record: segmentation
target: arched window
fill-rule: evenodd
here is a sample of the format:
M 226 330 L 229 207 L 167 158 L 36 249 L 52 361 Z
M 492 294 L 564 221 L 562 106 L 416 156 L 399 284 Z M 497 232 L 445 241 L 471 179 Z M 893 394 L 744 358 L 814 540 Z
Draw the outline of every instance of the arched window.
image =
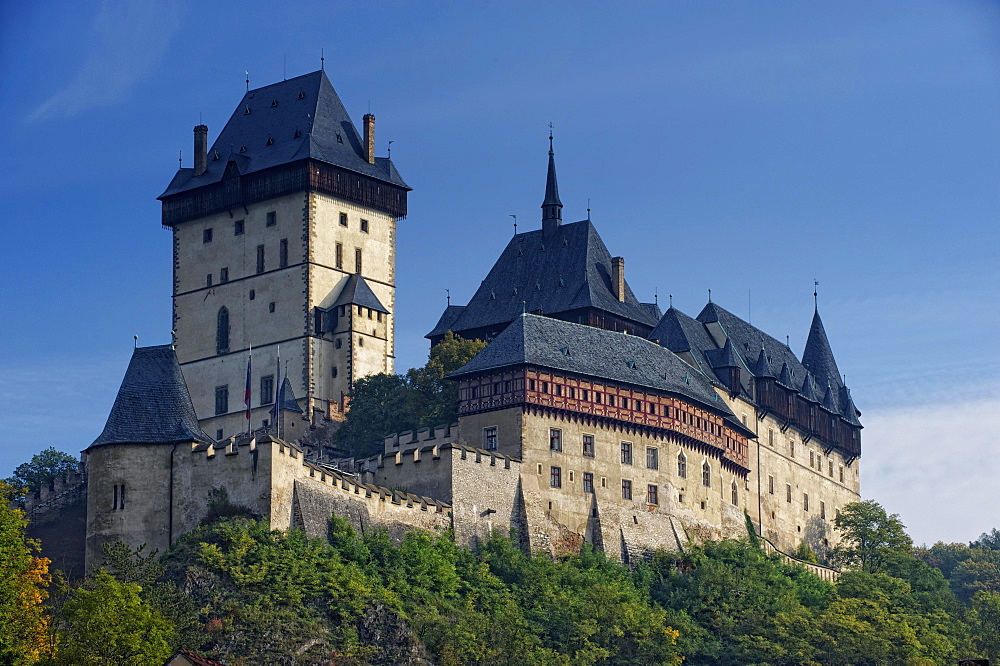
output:
M 682 478 L 686 478 L 686 458 L 683 452 L 679 452 L 677 460 L 677 472 L 678 476 Z
M 736 483 L 734 480 L 731 485 L 732 501 L 733 506 L 737 506 L 739 502 L 738 492 L 738 488 Z
M 229 313 L 227 307 L 221 307 L 218 312 L 217 319 L 217 354 L 224 354 L 229 352 L 230 339 Z
M 707 461 L 703 463 L 702 472 L 702 479 L 704 487 L 711 487 L 711 469 Z

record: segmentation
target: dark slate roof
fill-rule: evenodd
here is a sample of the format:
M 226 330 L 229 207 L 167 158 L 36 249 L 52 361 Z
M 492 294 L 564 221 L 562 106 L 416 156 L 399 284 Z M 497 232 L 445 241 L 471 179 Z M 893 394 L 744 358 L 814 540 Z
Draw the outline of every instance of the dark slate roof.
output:
M 543 208 L 547 206 L 554 205 L 562 207 L 558 191 L 557 179 L 554 152 L 552 145 L 552 135 L 549 136 L 550 144 L 545 194 L 542 206 Z
M 362 139 L 324 71 L 317 71 L 247 92 L 208 153 L 207 172 L 195 178 L 193 168 L 179 169 L 161 198 L 199 187 L 219 182 L 230 160 L 234 161 L 242 175 L 308 158 L 314 159 L 408 189 L 389 158 L 377 158 L 375 164 L 368 163 Z
M 452 305 L 448 305 L 440 317 L 433 330 L 426 337 L 434 337 L 439 335 L 443 335 L 448 331 L 453 329 L 454 322 L 456 321 L 465 309 L 465 306 Z
M 685 356 L 683 352 L 688 352 L 691 360 L 700 372 L 713 382 L 722 385 L 713 371 L 711 363 L 705 353 L 717 347 L 702 323 L 673 307 L 669 307 L 649 337 L 652 341 L 659 339 L 661 344 L 676 353 Z
M 838 393 L 843 384 L 842 379 L 831 349 L 818 309 L 814 314 L 802 359 L 802 363 L 815 377 L 820 386 L 831 385 Z
M 199 426 L 191 398 L 175 353 L 169 344 L 135 349 L 103 432 L 91 445 L 191 442 L 210 444 L 215 442 Z
M 626 284 L 626 299 L 621 303 L 614 295 L 611 284 L 611 256 L 591 221 L 583 221 L 556 226 L 548 233 L 538 230 L 517 234 L 510 241 L 471 300 L 450 327 L 456 334 L 466 330 L 505 325 L 518 317 L 525 311 L 550 315 L 586 307 L 594 307 L 652 327 L 656 325 L 656 320 L 636 298 Z
M 297 402 L 290 380 L 286 376 L 283 380 L 278 396 L 278 401 L 282 410 L 303 413 L 303 411 Z
M 453 374 L 452 378 L 497 368 L 523 364 L 537 366 L 579 375 L 589 376 L 678 395 L 726 418 L 728 423 L 742 432 L 749 433 L 719 397 L 710 382 L 669 350 L 643 338 L 541 316 L 521 315 L 467 364 Z
M 358 305 L 387 314 L 390 312 L 380 301 L 371 289 L 366 280 L 359 274 L 356 273 L 349 276 L 344 286 L 333 307 L 350 304 Z

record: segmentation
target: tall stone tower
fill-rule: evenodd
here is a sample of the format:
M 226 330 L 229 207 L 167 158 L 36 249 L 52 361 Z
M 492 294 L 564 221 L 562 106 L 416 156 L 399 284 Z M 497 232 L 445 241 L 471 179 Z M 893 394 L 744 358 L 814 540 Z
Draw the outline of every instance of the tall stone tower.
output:
M 308 421 L 337 416 L 354 380 L 372 373 L 393 372 L 396 221 L 406 216 L 408 187 L 389 159 L 375 157 L 375 116 L 366 113 L 360 135 L 324 71 L 318 71 L 247 92 L 210 150 L 206 125 L 194 127 L 194 168 L 180 168 L 162 196 L 162 222 L 173 234 L 173 318 L 177 355 L 202 428 L 217 440 L 248 429 L 244 401 L 248 357 L 253 347 L 251 424 L 255 429 L 273 422 L 273 404 L 279 389 L 278 362 L 282 384 L 289 380 L 282 406 L 302 409 L 284 419 L 290 436 Z

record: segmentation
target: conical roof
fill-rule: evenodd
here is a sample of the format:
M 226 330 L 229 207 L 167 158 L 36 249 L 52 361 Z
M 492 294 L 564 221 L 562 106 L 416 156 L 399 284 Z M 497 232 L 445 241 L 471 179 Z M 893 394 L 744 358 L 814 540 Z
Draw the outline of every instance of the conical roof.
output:
M 550 149 L 548 155 L 548 164 L 545 193 L 542 207 L 545 212 L 543 218 L 549 215 L 549 211 L 547 207 L 552 206 L 558 207 L 553 211 L 561 220 L 561 215 L 558 209 L 562 209 L 562 204 L 559 197 L 554 152 L 552 144 L 552 137 L 550 133 Z
M 283 380 L 278 396 L 277 404 L 280 404 L 281 410 L 304 413 L 297 401 L 290 381 L 286 375 Z
M 840 373 L 833 355 L 826 332 L 817 309 L 814 314 L 802 359 L 802 363 L 815 377 L 821 386 L 828 384 L 839 389 L 843 385 Z
M 213 439 L 200 428 L 190 395 L 175 353 L 170 345 L 135 348 L 104 430 L 90 447 L 111 444 L 156 444 L 182 442 L 213 443 Z
M 814 378 L 807 372 L 801 387 L 800 394 L 805 400 L 815 403 L 819 403 L 820 402 L 816 395 L 814 388 Z
M 792 373 L 787 363 L 783 363 L 777 382 L 783 386 L 791 389 L 795 389 Z
M 360 305 L 367 308 L 387 314 L 389 313 L 388 309 L 384 306 L 375 294 L 366 280 L 360 274 L 356 273 L 349 276 L 340 294 L 334 304 L 334 307 L 349 304 Z
M 822 404 L 825 409 L 833 413 L 838 413 L 838 411 L 833 389 L 830 385 L 827 385 L 826 391 L 823 400 Z
M 759 353 L 757 360 L 753 368 L 753 374 L 757 377 L 772 377 L 774 376 L 771 370 L 770 363 L 766 352 L 764 348 L 762 348 Z

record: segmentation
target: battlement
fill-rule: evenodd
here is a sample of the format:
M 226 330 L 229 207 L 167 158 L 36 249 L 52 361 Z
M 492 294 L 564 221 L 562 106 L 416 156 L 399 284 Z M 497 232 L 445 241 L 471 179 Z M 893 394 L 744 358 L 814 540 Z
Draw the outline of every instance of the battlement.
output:
M 77 470 L 69 470 L 63 476 L 55 478 L 51 486 L 43 485 L 26 496 L 24 503 L 25 513 L 29 520 L 36 520 L 49 513 L 63 508 L 87 496 L 87 477 L 85 465 L 81 462 Z
M 400 490 L 362 482 L 353 475 L 335 471 L 307 461 L 303 463 L 308 470 L 308 477 L 333 488 L 338 488 L 346 493 L 365 498 L 377 500 L 424 511 L 433 510 L 436 514 L 451 510 L 451 505 L 436 499 L 417 495 Z
M 425 427 L 415 431 L 411 430 L 401 432 L 386 437 L 384 441 L 384 453 L 388 454 L 414 447 L 425 442 L 432 442 L 439 446 L 448 443 L 458 443 L 459 424 L 457 423 L 439 425 L 433 428 Z

